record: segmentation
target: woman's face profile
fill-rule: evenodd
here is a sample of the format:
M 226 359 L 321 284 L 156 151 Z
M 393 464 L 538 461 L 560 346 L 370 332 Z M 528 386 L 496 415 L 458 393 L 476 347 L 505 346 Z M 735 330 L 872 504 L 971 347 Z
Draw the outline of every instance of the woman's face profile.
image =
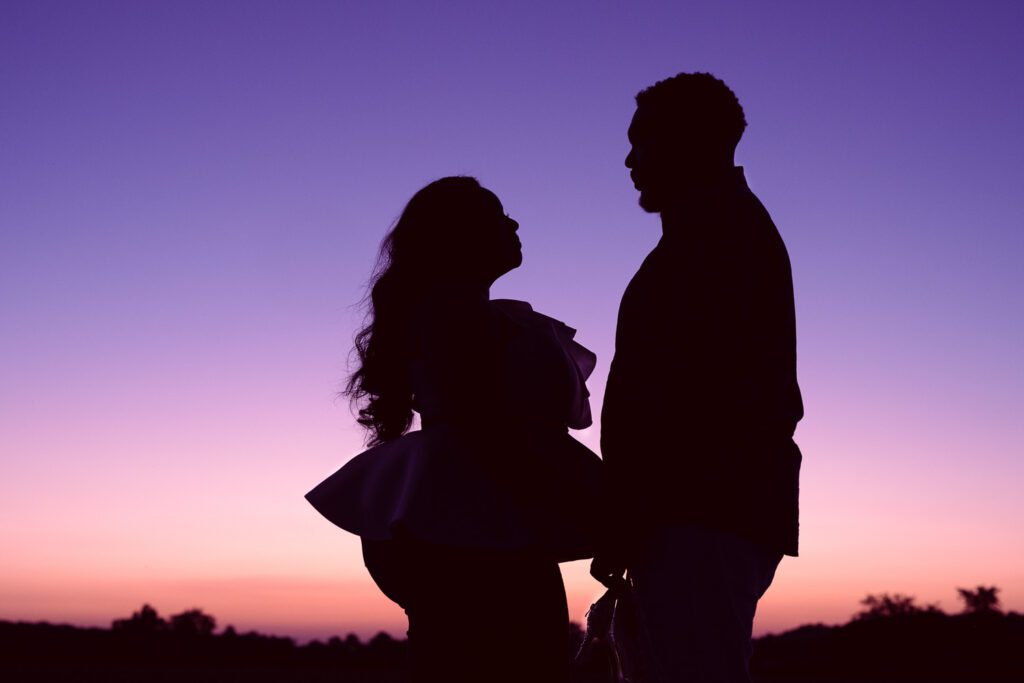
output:
M 517 233 L 520 224 L 506 214 L 502 204 L 496 195 L 488 189 L 480 188 L 474 201 L 472 227 L 472 247 L 469 257 L 476 261 L 482 273 L 492 282 L 504 274 L 521 265 L 523 259 L 520 240 Z

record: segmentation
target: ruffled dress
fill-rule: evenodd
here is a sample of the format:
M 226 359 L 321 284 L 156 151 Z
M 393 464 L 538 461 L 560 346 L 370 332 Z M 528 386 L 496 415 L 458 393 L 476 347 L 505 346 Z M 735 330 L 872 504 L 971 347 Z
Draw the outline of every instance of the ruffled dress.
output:
M 534 311 L 528 303 L 510 300 L 491 300 L 492 313 L 503 318 L 512 333 L 502 355 L 503 387 L 515 409 L 511 420 L 500 420 L 487 438 L 469 436 L 444 423 L 436 391 L 423 380 L 427 373 L 412 372 L 416 405 L 426 427 L 360 453 L 305 495 L 309 503 L 332 523 L 367 540 L 388 540 L 404 534 L 425 542 L 459 547 L 504 550 L 535 550 L 561 562 L 593 556 L 599 526 L 597 516 L 603 469 L 599 457 L 568 434 L 568 428 L 583 429 L 592 423 L 586 380 L 596 365 L 596 356 L 574 340 L 575 329 Z M 517 451 L 496 447 L 503 441 L 516 444 Z

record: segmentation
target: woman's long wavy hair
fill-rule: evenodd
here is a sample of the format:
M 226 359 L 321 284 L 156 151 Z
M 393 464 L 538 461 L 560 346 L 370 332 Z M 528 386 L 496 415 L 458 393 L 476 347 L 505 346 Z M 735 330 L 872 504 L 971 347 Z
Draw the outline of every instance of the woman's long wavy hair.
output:
M 370 280 L 364 304 L 366 308 L 366 324 L 355 336 L 354 349 L 359 365 L 351 374 L 344 393 L 358 409 L 357 421 L 368 431 L 367 443 L 372 447 L 406 434 L 413 420 L 413 393 L 409 373 L 413 338 L 413 315 L 418 301 L 453 263 L 453 259 L 460 251 L 457 241 L 464 222 L 460 211 L 481 189 L 479 182 L 473 177 L 453 176 L 437 180 L 418 191 L 411 199 L 381 245 L 376 266 Z

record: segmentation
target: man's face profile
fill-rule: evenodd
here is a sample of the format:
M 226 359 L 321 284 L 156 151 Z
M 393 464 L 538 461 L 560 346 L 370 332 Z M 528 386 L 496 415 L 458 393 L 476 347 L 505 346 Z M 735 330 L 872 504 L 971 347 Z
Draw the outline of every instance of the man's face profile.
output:
M 627 132 L 628 139 L 630 143 L 630 150 L 625 159 L 625 165 L 630 171 L 630 176 L 636 189 L 640 192 L 639 203 L 644 210 L 650 212 L 658 211 L 658 202 L 652 201 L 651 158 L 654 148 L 649 138 L 649 131 L 644 126 L 644 118 L 638 108 L 634 114 Z
M 627 133 L 631 148 L 624 161 L 635 187 L 640 192 L 639 203 L 642 209 L 651 213 L 662 212 L 673 201 L 684 193 L 707 183 L 726 160 L 726 155 L 716 151 L 693 125 L 684 119 L 669 123 L 641 107 L 636 110 Z M 732 166 L 730 155 L 727 166 Z
M 645 211 L 653 213 L 662 211 L 673 192 L 678 192 L 687 181 L 686 169 L 688 157 L 680 145 L 662 131 L 649 113 L 638 108 L 633 117 L 627 133 L 631 148 L 625 160 L 626 167 L 630 169 L 630 176 L 636 188 L 640 193 L 639 204 Z

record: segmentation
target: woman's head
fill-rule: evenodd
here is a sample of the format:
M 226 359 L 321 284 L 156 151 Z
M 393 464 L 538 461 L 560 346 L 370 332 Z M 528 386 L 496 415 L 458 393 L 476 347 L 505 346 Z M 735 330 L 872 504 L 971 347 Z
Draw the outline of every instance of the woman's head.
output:
M 518 224 L 505 214 L 501 203 L 492 192 L 484 188 L 473 177 L 455 176 L 434 181 L 416 193 L 409 202 L 382 246 L 382 256 L 389 262 L 381 266 L 415 273 L 424 279 L 418 286 L 432 289 L 438 286 L 488 286 L 500 276 L 522 263 L 521 245 L 516 234 Z
M 360 365 L 348 380 L 347 395 L 360 403 L 358 422 L 370 431 L 370 444 L 385 442 L 407 432 L 412 420 L 412 392 L 408 377 L 412 316 L 419 303 L 431 296 L 485 290 L 499 277 L 522 263 L 521 245 L 516 234 L 518 223 L 506 215 L 499 199 L 472 177 L 454 176 L 435 181 L 415 193 L 382 243 L 377 265 L 370 284 L 367 325 L 356 335 L 355 348 Z

